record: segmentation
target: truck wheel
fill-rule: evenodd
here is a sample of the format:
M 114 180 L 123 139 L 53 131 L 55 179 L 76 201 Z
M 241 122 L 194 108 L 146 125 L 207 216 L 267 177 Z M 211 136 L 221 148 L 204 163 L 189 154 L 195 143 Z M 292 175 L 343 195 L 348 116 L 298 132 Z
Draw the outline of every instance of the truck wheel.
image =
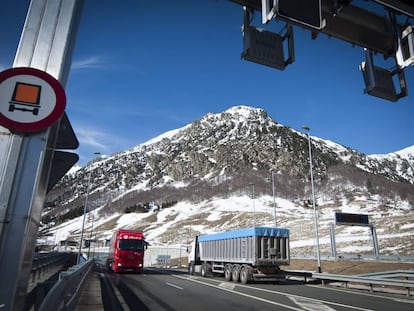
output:
M 240 265 L 234 265 L 232 271 L 232 278 L 233 282 L 237 283 L 238 281 L 239 283 L 240 277 Z
M 207 277 L 207 264 L 205 263 L 203 263 L 201 267 L 201 276 L 203 277 Z
M 188 274 L 193 275 L 194 275 L 194 264 L 192 263 L 190 263 L 188 267 Z
M 225 278 L 227 281 L 231 281 L 232 279 L 232 266 L 231 264 L 227 264 L 224 269 L 224 274 Z
M 247 284 L 249 281 L 249 271 L 248 267 L 244 266 L 242 266 L 240 273 L 240 280 L 242 284 Z

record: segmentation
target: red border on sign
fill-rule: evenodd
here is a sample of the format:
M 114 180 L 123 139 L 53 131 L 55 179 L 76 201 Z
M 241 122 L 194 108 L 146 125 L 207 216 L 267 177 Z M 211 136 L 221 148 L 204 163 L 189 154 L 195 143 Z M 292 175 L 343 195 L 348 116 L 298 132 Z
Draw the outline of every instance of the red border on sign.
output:
M 55 94 L 56 102 L 54 109 L 48 116 L 43 119 L 36 122 L 26 123 L 11 120 L 0 113 L 0 124 L 12 131 L 19 132 L 38 132 L 54 124 L 64 113 L 66 105 L 66 98 L 65 91 L 59 81 L 46 72 L 30 67 L 16 67 L 0 72 L 0 85 L 5 80 L 11 77 L 19 75 L 26 75 L 35 76 L 47 82 L 52 88 Z

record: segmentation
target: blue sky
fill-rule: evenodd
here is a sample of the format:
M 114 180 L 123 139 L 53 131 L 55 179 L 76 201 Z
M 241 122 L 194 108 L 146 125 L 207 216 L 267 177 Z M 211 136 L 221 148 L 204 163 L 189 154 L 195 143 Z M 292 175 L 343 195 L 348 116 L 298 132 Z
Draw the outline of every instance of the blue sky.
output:
M 116 1 L 102 0 L 86 0 L 67 89 L 67 113 L 80 143 L 77 152 L 80 156 L 79 164 L 83 165 L 94 157 L 96 151 L 107 155 L 128 149 L 167 131 L 186 125 L 210 112 L 221 112 L 235 105 L 245 105 L 265 109 L 275 121 L 298 130 L 305 124 L 311 128 L 311 135 L 331 140 L 368 154 L 393 152 L 414 145 L 414 67 L 406 68 L 409 96 L 394 103 L 363 94 L 364 84 L 359 65 L 364 59 L 364 49 L 323 35 L 312 41 L 310 31 L 294 27 L 296 61 L 283 71 L 242 60 L 242 35 L 240 29 L 243 19 L 242 7 L 227 0 L 205 0 L 155 1 L 133 0 Z M 0 70 L 12 67 L 29 0 L 8 1 L 8 10 L 0 12 Z M 261 25 L 260 14 L 256 14 L 253 25 L 277 32 L 283 27 L 283 23 L 274 21 L 265 26 Z M 375 58 L 382 63 L 382 55 Z M 388 68 L 394 64 L 390 60 Z

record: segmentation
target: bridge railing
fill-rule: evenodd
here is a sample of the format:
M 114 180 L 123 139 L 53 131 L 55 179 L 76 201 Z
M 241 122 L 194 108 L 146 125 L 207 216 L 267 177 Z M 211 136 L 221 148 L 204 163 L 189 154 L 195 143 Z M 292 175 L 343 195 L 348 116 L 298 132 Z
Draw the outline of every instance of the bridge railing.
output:
M 68 253 L 35 253 L 33 258 L 31 272 L 31 276 L 32 282 L 35 282 L 36 278 L 40 278 L 41 274 L 47 272 L 51 267 L 65 263 L 68 259 Z
M 91 271 L 96 261 L 92 258 L 87 261 L 69 268 L 68 270 L 60 273 L 59 281 L 55 284 L 44 299 L 38 311 L 56 310 L 54 311 L 65 310 L 74 310 L 80 297 L 86 278 Z

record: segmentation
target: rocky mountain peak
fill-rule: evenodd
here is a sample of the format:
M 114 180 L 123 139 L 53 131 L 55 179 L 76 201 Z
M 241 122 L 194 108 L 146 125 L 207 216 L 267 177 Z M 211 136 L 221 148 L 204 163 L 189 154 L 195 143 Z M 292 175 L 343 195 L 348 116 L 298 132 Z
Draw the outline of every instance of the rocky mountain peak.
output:
M 276 122 L 262 109 L 243 106 L 237 106 L 220 113 L 210 113 L 186 126 L 166 133 L 133 148 L 92 162 L 78 170 L 65 176 L 48 195 L 44 213 L 44 222 L 56 224 L 73 217 L 80 216 L 82 212 L 89 174 L 91 174 L 89 204 L 91 209 L 99 208 L 99 212 L 104 218 L 129 212 L 147 206 L 165 207 L 178 202 L 191 202 L 202 206 L 215 198 L 250 195 L 254 184 L 254 196 L 263 197 L 272 195 L 271 179 L 274 175 L 277 186 L 277 196 L 297 207 L 307 209 L 310 197 L 308 141 L 306 135 Z M 319 206 L 340 207 L 352 205 L 362 197 L 377 202 L 376 208 L 386 210 L 400 201 L 403 211 L 414 202 L 414 156 L 410 149 L 387 155 L 367 155 L 333 142 L 312 136 L 312 153 L 315 184 Z M 362 205 L 371 206 L 370 202 Z M 244 218 L 243 223 L 249 222 Z

